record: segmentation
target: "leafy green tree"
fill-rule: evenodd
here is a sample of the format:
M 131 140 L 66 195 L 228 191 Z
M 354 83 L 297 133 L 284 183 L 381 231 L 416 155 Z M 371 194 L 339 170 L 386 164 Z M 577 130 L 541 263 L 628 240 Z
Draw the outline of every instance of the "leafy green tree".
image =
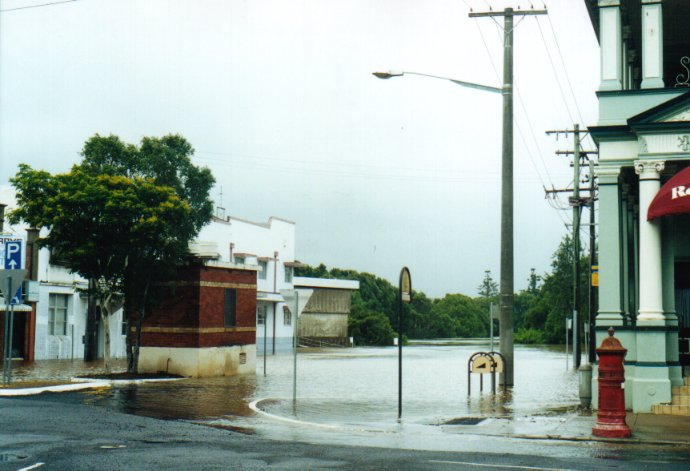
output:
M 490 270 L 485 270 L 485 274 L 484 278 L 478 288 L 478 294 L 482 297 L 488 299 L 493 299 L 497 297 L 499 293 L 498 285 L 492 278 Z
M 13 221 L 23 220 L 35 227 L 45 227 L 50 231 L 42 241 L 69 269 L 94 282 L 90 286 L 99 301 L 105 336 L 104 354 L 106 370 L 111 371 L 109 318 L 122 298 L 124 275 L 130 260 L 140 248 L 153 245 L 166 247 L 170 242 L 170 229 L 185 220 L 191 209 L 169 187 L 157 186 L 149 180 L 108 175 L 96 175 L 85 172 L 77 165 L 69 173 L 52 176 L 45 172 L 35 170 L 26 165 L 21 165 L 18 174 L 11 180 L 17 191 L 18 208 L 10 216 Z
M 130 259 L 124 275 L 125 310 L 127 322 L 135 325 L 135 338 L 133 342 L 128 341 L 128 371 L 135 371 L 137 367 L 142 323 L 150 311 L 166 296 L 169 289 L 161 282 L 170 278 L 188 255 L 188 244 L 212 217 L 213 207 L 209 193 L 215 181 L 209 169 L 195 166 L 191 160 L 194 150 L 189 142 L 180 135 L 168 135 L 161 137 L 144 137 L 138 147 L 124 143 L 116 136 L 105 137 L 96 134 L 86 142 L 83 151 L 84 167 L 95 174 L 106 174 L 145 178 L 157 185 L 172 188 L 176 195 L 190 207 L 190 215 L 174 227 L 170 227 L 169 244 L 162 246 L 142 246 L 138 252 L 136 259 Z
M 137 367 L 142 323 L 148 313 L 165 295 L 165 283 L 188 255 L 188 244 L 212 217 L 212 204 L 208 195 L 215 181 L 208 168 L 199 168 L 192 163 L 193 147 L 180 135 L 168 135 L 160 138 L 144 137 L 139 146 L 124 143 L 116 136 L 95 135 L 84 144 L 82 164 L 74 167 L 67 181 L 60 184 L 61 178 L 23 166 L 12 181 L 17 190 L 19 208 L 13 217 L 24 220 L 33 226 L 50 228 L 50 234 L 44 243 L 55 248 L 63 259 L 68 253 L 67 266 L 87 278 L 99 280 L 105 276 L 101 272 L 87 271 L 76 260 L 79 256 L 88 261 L 93 246 L 98 244 L 103 253 L 99 263 L 100 268 L 108 267 L 112 282 L 95 284 L 113 287 L 113 293 L 119 290 L 124 294 L 126 323 L 136 325 L 134 342 L 128 334 L 128 371 L 135 372 Z M 85 199 L 79 208 L 57 205 L 61 200 L 71 201 Z M 85 191 L 93 181 L 108 182 L 96 191 Z M 100 191 L 102 201 L 95 199 Z M 87 224 L 92 219 L 99 224 Z
M 435 301 L 432 308 L 435 317 L 439 319 L 449 319 L 452 324 L 452 328 L 445 332 L 447 335 L 437 335 L 440 337 L 460 337 L 467 338 L 485 336 L 488 334 L 488 325 L 482 304 L 476 300 L 461 294 L 447 294 L 444 298 Z
M 352 307 L 351 313 L 349 317 L 349 335 L 353 337 L 356 344 L 363 345 L 373 345 L 386 346 L 391 345 L 396 334 L 391 325 L 388 318 L 360 303 L 355 303 Z
M 562 240 L 552 258 L 552 272 L 545 275 L 536 300 L 529 308 L 525 314 L 524 321 L 524 328 L 539 330 L 543 332 L 545 341 L 549 343 L 562 343 L 565 335 L 565 319 L 573 312 L 573 263 L 575 256 L 571 237 L 567 234 Z M 588 285 L 588 259 L 580 253 L 576 258 L 580 264 L 580 280 L 581 292 L 586 293 Z M 586 302 L 581 301 L 579 313 L 582 319 L 587 318 L 588 314 L 588 307 Z

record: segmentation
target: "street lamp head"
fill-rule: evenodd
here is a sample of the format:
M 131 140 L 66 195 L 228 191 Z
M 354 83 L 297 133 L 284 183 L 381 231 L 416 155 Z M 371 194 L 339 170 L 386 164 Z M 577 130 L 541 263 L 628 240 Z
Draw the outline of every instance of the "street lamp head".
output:
M 392 77 L 400 76 L 404 76 L 404 72 L 394 71 L 383 71 L 381 72 L 373 72 L 372 74 L 378 78 L 381 79 L 388 79 Z

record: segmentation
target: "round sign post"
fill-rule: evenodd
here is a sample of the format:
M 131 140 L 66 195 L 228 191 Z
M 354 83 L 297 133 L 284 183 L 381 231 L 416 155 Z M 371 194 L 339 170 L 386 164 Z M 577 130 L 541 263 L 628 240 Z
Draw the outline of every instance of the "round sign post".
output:
M 402 410 L 402 355 L 403 333 L 403 303 L 408 303 L 411 301 L 412 289 L 411 278 L 409 270 L 407 267 L 403 267 L 400 273 L 399 283 L 398 312 L 398 353 L 399 359 L 398 384 L 399 388 L 398 409 L 398 419 L 401 420 Z

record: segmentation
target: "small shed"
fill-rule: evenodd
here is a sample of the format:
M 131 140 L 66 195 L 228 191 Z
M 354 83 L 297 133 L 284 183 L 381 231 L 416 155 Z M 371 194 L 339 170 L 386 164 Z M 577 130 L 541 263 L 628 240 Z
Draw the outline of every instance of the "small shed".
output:
M 294 277 L 294 288 L 307 288 L 313 290 L 313 294 L 302 312 L 299 322 L 298 338 L 301 344 L 309 346 L 346 346 L 350 344 L 348 336 L 348 318 L 351 308 L 352 293 L 359 289 L 359 281 L 355 280 L 329 279 Z
M 192 377 L 204 377 L 225 376 L 255 372 L 256 350 L 256 324 L 255 320 L 257 269 L 245 265 L 207 260 L 198 260 L 178 271 L 172 295 L 158 306 L 143 322 L 138 370 L 143 373 L 164 372 Z

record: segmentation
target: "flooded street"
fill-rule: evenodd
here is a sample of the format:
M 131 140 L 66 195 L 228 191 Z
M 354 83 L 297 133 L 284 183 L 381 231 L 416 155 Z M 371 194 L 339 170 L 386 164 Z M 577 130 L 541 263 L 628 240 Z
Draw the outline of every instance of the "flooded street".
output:
M 415 345 L 403 348 L 403 412 L 401 422 L 397 418 L 397 385 L 398 361 L 397 348 L 301 349 L 298 356 L 297 401 L 293 404 L 293 358 L 290 352 L 267 357 L 265 377 L 262 357 L 257 358 L 257 375 L 127 384 L 59 394 L 49 393 L 24 398 L 34 403 L 57 402 L 69 407 L 84 405 L 164 420 L 175 430 L 186 422 L 193 422 L 245 435 L 268 439 L 273 443 L 301 443 L 307 445 L 351 446 L 367 448 L 475 453 L 490 446 L 491 453 L 498 457 L 511 455 L 556 457 L 560 459 L 669 460 L 663 463 L 689 459 L 683 447 L 656 448 L 590 441 L 592 419 L 588 412 L 579 413 L 578 378 L 572 368 L 567 370 L 563 351 L 557 348 L 517 346 L 515 352 L 515 386 L 506 393 L 490 394 L 490 376 L 484 379 L 484 392 L 480 393 L 478 375 L 472 375 L 472 395 L 467 395 L 467 362 L 472 354 L 486 349 L 480 344 L 460 344 Z M 39 377 L 58 380 L 101 370 L 101 364 L 48 361 L 15 367 L 15 379 L 28 382 Z M 573 441 L 554 439 L 562 428 L 569 426 L 570 431 L 576 430 Z M 582 418 L 585 425 L 581 430 L 571 425 Z M 116 365 L 124 369 L 124 361 Z
M 261 409 L 274 415 L 321 424 L 381 428 L 397 426 L 397 383 L 398 361 L 396 348 L 361 348 L 299 351 L 297 370 L 297 403 L 293 408 L 293 358 L 291 352 L 268 356 L 265 377 L 262 356 L 257 357 L 257 375 L 124 385 L 72 394 L 70 399 L 126 412 L 160 418 L 189 420 L 238 419 L 255 415 L 248 405 L 257 400 Z M 457 417 L 472 416 L 516 417 L 575 408 L 578 402 L 576 374 L 571 370 L 566 371 L 564 352 L 546 347 L 516 347 L 515 386 L 509 391 L 492 397 L 490 375 L 484 377 L 484 392 L 479 393 L 479 375 L 472 375 L 472 395 L 467 395 L 467 362 L 471 354 L 484 349 L 476 345 L 419 345 L 404 348 L 403 367 L 403 420 L 410 423 L 435 425 Z M 17 367 L 14 374 L 17 381 L 40 377 L 58 380 L 97 371 L 102 365 L 95 363 L 45 361 L 35 363 L 29 367 Z

